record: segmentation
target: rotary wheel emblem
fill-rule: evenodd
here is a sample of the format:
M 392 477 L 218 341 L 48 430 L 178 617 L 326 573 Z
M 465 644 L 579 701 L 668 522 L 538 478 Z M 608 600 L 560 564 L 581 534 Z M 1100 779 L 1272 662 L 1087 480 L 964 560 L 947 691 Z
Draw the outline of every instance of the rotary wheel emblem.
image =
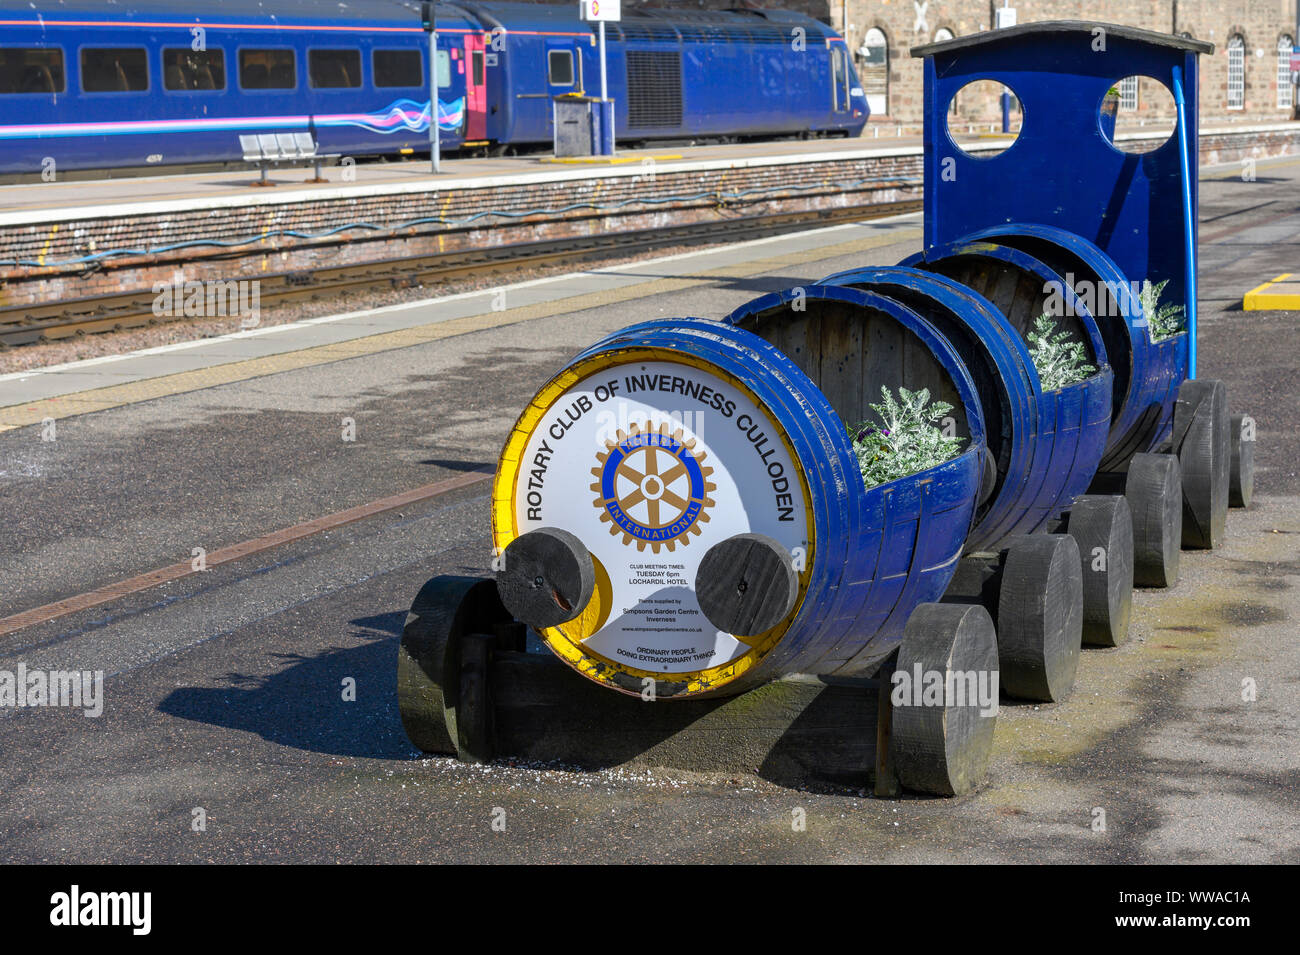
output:
M 715 503 L 708 495 L 717 488 L 708 478 L 714 471 L 703 464 L 707 454 L 695 451 L 695 439 L 684 440 L 683 430 L 670 431 L 666 423 L 658 430 L 641 431 L 635 424 L 627 432 L 617 431 L 617 442 L 607 442 L 605 451 L 597 453 L 599 465 L 591 469 L 597 480 L 589 487 L 597 494 L 594 504 L 601 512 L 600 520 L 610 525 L 611 536 L 622 533 L 624 545 L 635 543 L 640 552 L 649 544 L 656 555 L 662 546 L 673 552 L 677 543 L 689 544 L 691 534 L 698 536 L 709 519 L 706 509 Z

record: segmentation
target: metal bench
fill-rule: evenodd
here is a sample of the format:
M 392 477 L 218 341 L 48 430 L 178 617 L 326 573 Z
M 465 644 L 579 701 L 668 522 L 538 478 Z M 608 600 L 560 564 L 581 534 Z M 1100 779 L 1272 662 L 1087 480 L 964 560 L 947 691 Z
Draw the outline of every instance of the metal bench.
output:
M 244 162 L 260 167 L 261 177 L 254 185 L 261 186 L 275 185 L 267 177 L 267 170 L 272 166 L 313 164 L 315 173 L 312 182 L 323 182 L 321 171 L 322 163 L 340 158 L 340 154 L 320 154 L 314 136 L 308 132 L 243 135 L 239 137 Z

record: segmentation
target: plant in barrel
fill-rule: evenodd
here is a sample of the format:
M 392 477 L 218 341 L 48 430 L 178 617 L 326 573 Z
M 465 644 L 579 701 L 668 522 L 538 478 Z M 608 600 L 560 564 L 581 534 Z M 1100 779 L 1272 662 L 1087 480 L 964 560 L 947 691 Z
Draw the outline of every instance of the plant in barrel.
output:
M 1066 330 L 1058 331 L 1055 321 L 1048 314 L 1043 314 L 1036 321 L 1034 330 L 1027 333 L 1030 352 L 1044 391 L 1054 391 L 1087 378 L 1096 372 L 1096 367 L 1088 362 L 1083 342 L 1076 339 Z
M 1139 295 L 1139 299 L 1143 316 L 1147 322 L 1152 341 L 1157 342 L 1179 333 L 1185 330 L 1185 310 L 1183 306 L 1170 303 L 1160 304 L 1159 300 L 1168 283 L 1167 279 L 1154 284 L 1148 280 L 1143 281 Z
M 952 413 L 953 405 L 939 400 L 931 403 L 929 389 L 923 388 L 914 392 L 900 385 L 896 399 L 888 387 L 881 385 L 882 402 L 870 405 L 879 422 L 864 421 L 848 427 L 865 485 L 871 487 L 908 476 L 939 465 L 958 454 L 964 440 L 943 430 L 942 422 Z

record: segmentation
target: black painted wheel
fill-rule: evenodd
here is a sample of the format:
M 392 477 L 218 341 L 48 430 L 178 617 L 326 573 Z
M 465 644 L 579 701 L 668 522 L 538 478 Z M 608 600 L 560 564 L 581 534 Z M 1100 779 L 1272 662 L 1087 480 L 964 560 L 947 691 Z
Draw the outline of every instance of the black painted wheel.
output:
M 1140 453 L 1133 456 L 1129 466 L 1124 492 L 1131 511 L 1134 546 L 1133 568 L 1135 586 L 1170 588 L 1178 581 L 1183 517 L 1183 497 L 1179 459 L 1171 454 Z
M 1183 498 L 1182 546 L 1190 548 L 1207 549 L 1222 545 L 1228 507 L 1231 446 L 1226 390 L 1222 382 L 1208 379 L 1183 381 L 1174 411 L 1174 429 L 1173 444 L 1180 461 Z
M 510 542 L 502 553 L 496 579 L 501 601 L 517 619 L 538 630 L 561 625 L 579 616 L 591 600 L 595 586 L 595 567 L 591 555 L 577 537 L 563 529 L 546 527 L 528 532 Z
M 1077 498 L 1068 516 L 1068 532 L 1079 547 L 1083 594 L 1083 624 L 1082 643 L 1113 648 L 1120 645 L 1127 639 L 1132 607 L 1134 543 L 1132 518 L 1128 503 L 1123 496 L 1084 496 Z
M 1229 507 L 1248 508 L 1253 497 L 1254 477 L 1254 452 L 1256 436 L 1255 431 L 1256 427 L 1255 422 L 1248 414 L 1230 415 L 1231 461 L 1230 466 L 1229 499 Z
M 1078 545 L 1070 535 L 1036 534 L 1015 538 L 1005 552 L 998 602 L 997 633 L 1002 685 L 1008 695 L 1029 700 L 1056 702 L 1068 697 L 1075 680 L 1082 636 L 1083 588 Z
M 404 729 L 412 744 L 425 752 L 452 755 L 460 752 L 456 719 L 461 669 L 461 637 L 470 634 L 493 635 L 511 623 L 511 616 L 498 599 L 496 582 L 490 579 L 449 576 L 438 576 L 427 581 L 409 611 L 398 651 L 397 688 L 399 711 Z
M 899 684 L 892 712 L 891 753 L 900 783 L 911 790 L 938 795 L 957 795 L 968 791 L 985 778 L 993 740 L 997 706 L 996 680 L 999 662 L 996 633 L 989 613 L 980 605 L 940 604 L 919 604 L 908 620 L 900 646 L 895 676 L 910 685 Z M 954 689 L 937 704 L 925 702 L 925 695 L 909 684 L 919 672 Z M 893 692 L 894 687 L 885 686 L 880 692 Z
M 695 590 L 701 611 L 707 620 L 721 632 L 741 636 L 752 636 L 763 633 L 780 623 L 793 609 L 798 593 L 798 579 L 793 567 L 792 557 L 776 540 L 760 534 L 744 533 L 727 538 L 711 547 L 702 558 L 696 574 Z

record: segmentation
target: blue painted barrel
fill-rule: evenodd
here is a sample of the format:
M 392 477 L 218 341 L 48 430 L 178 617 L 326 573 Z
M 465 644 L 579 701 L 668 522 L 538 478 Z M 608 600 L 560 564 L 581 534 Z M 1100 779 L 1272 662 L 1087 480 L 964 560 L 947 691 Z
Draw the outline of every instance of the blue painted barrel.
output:
M 852 269 L 822 281 L 866 289 L 906 304 L 937 327 L 955 347 L 975 379 L 988 429 L 988 443 L 997 471 L 992 493 L 980 506 L 966 547 L 969 552 L 991 549 L 1011 535 L 1038 531 L 1060 516 L 1087 487 L 1095 473 L 1110 416 L 1111 375 L 1105 361 L 1105 349 L 1095 328 L 1083 331 L 1097 372 L 1088 379 L 1050 392 L 1043 389 L 1022 333 L 1024 309 L 1016 310 L 1019 326 L 982 294 L 944 274 L 907 267 Z M 1003 290 L 1014 298 L 1029 276 L 1046 276 L 1045 266 L 1011 250 L 983 248 L 976 250 L 951 249 L 933 263 L 956 272 L 974 260 L 1006 266 L 1018 283 Z M 999 297 L 1004 293 L 989 287 L 989 293 Z
M 1087 379 L 1049 392 L 1038 382 L 1040 416 L 1033 473 L 1042 475 L 1042 488 L 1030 513 L 1055 518 L 1087 490 L 1099 468 L 1112 420 L 1113 375 L 1103 334 L 1087 302 L 1079 298 L 1067 278 L 1042 261 L 1019 248 L 989 240 L 940 244 L 899 263 L 939 273 L 968 287 L 991 302 L 1025 342 L 1040 315 L 1049 314 L 1059 331 L 1069 332 L 1073 340 L 1082 343 L 1087 361 L 1096 369 Z M 1035 530 L 1045 522 L 1037 520 Z
M 1134 454 L 1153 450 L 1170 436 L 1178 389 L 1187 371 L 1188 333 L 1182 332 L 1154 342 L 1138 299 L 1141 278 L 1129 279 L 1109 255 L 1088 239 L 1054 226 L 1014 223 L 983 229 L 968 236 L 953 245 L 984 241 L 1018 249 L 1044 262 L 1089 303 L 1114 373 L 1111 425 L 1100 467 L 1102 471 L 1123 471 Z
M 867 367 L 872 380 L 862 380 L 863 362 L 804 371 L 807 356 L 792 356 L 745 328 L 696 319 L 650 321 L 613 333 L 578 355 L 540 391 L 517 422 L 503 450 L 494 486 L 493 533 L 496 548 L 537 527 L 559 527 L 579 537 L 596 566 L 596 593 L 574 621 L 540 632 L 548 647 L 582 674 L 613 689 L 640 695 L 652 677 L 657 699 L 726 695 L 793 672 L 848 675 L 871 672 L 896 648 L 911 609 L 943 594 L 960 556 L 979 492 L 986 433 L 974 384 L 957 353 L 929 322 L 899 303 L 851 288 L 807 289 L 808 301 L 824 299 L 852 312 L 874 311 L 898 358 Z M 905 365 L 953 399 L 956 428 L 970 440 L 961 453 L 935 468 L 870 489 L 865 488 L 844 421 L 819 383 L 843 401 L 850 387 L 896 386 Z M 766 633 L 739 637 L 710 631 L 692 591 L 700 559 L 708 548 L 739 533 L 766 534 L 791 553 L 798 576 L 798 596 L 788 617 Z M 755 315 L 789 303 L 779 295 L 756 301 Z M 651 516 L 645 489 L 653 474 L 652 493 L 664 492 Z

